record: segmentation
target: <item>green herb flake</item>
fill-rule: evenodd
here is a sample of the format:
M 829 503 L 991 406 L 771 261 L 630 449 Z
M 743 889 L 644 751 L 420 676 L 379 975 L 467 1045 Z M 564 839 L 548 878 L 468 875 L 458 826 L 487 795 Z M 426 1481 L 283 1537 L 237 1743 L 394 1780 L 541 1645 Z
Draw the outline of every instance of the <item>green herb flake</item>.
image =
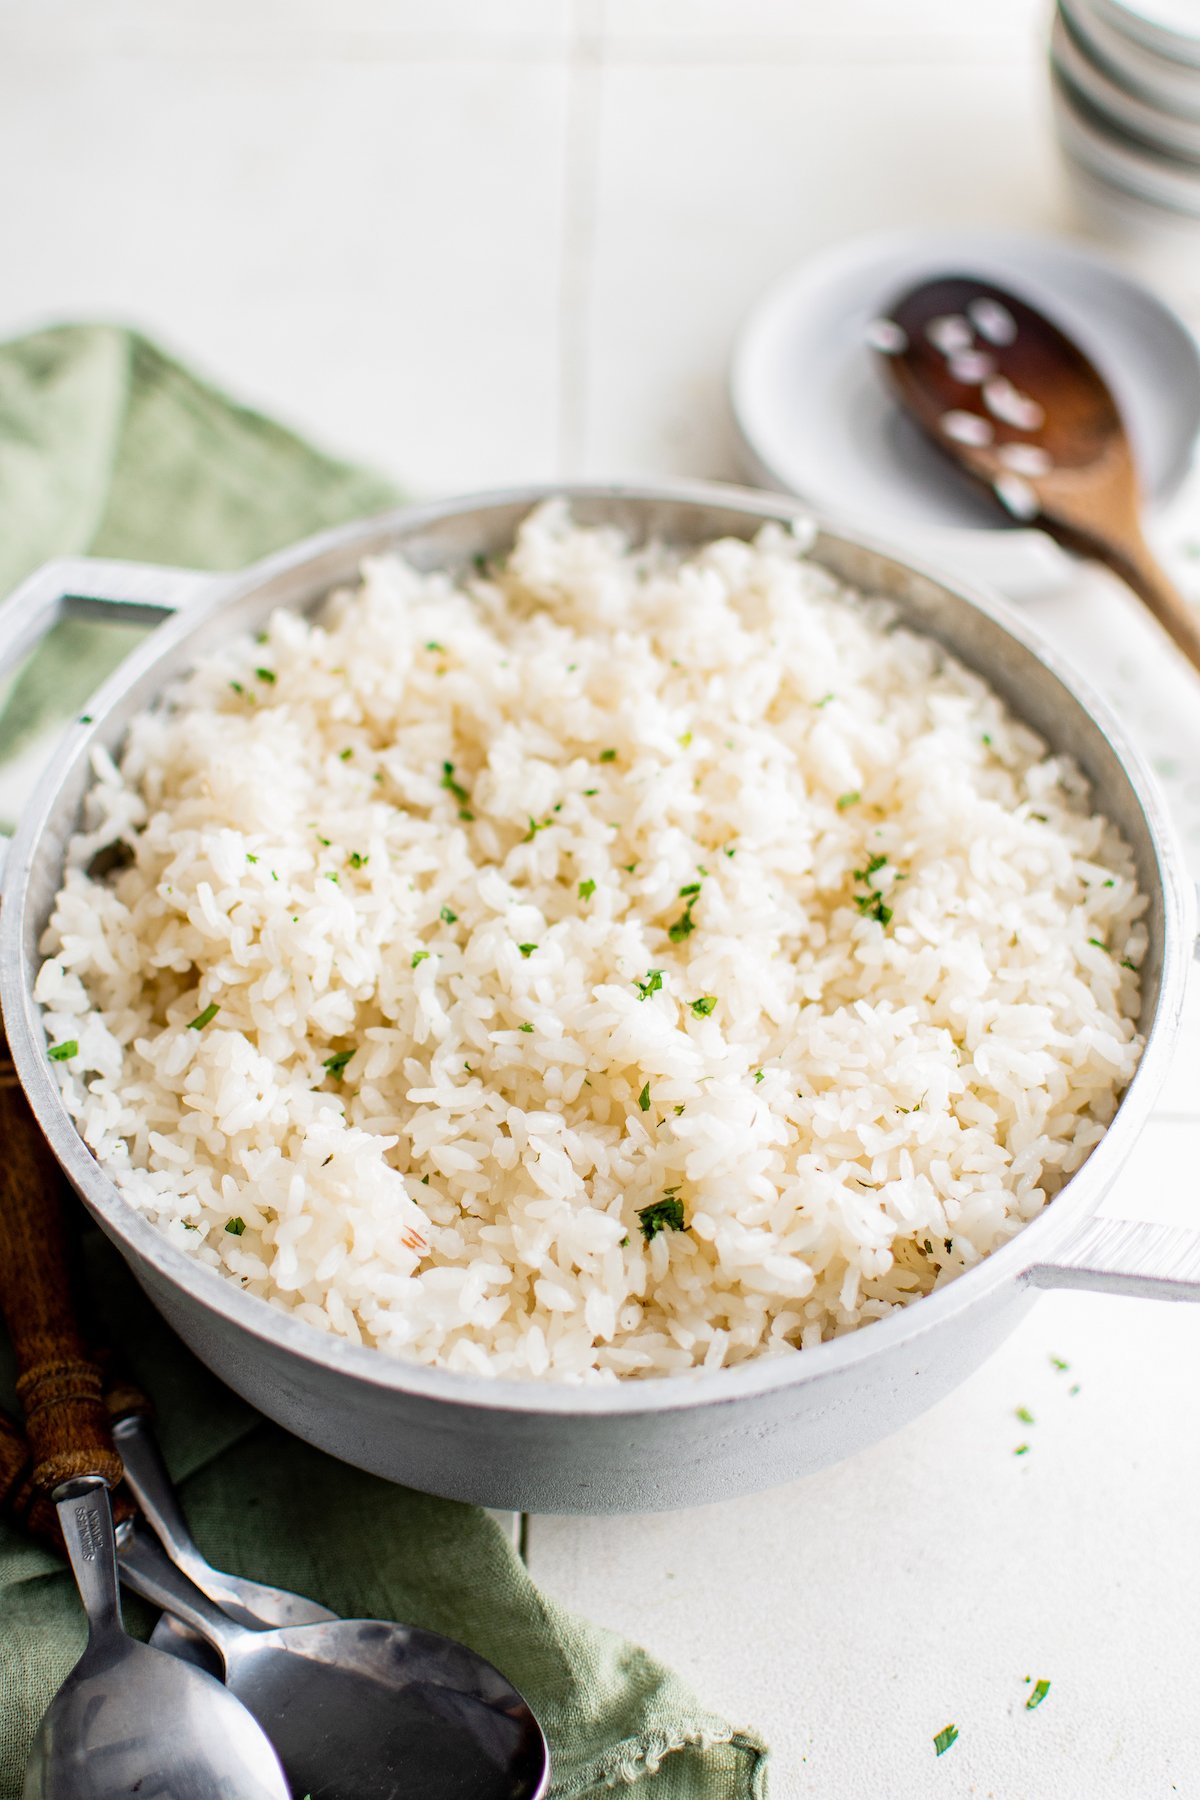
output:
M 326 879 L 328 879 L 336 884 L 340 884 L 337 872 L 333 871 L 325 871 L 324 874 Z
M 1071 1386 L 1068 1391 L 1070 1396 L 1075 1396 L 1081 1391 L 1080 1384 L 1076 1383 Z
M 691 744 L 693 740 L 693 734 L 689 730 L 679 735 L 678 742 L 682 748 L 688 748 Z
M 722 854 L 731 859 L 736 855 L 736 847 L 725 846 Z
M 638 1096 L 638 1105 L 643 1113 L 648 1112 L 650 1107 L 650 1085 L 648 1079 Z
M 351 759 L 353 755 L 353 747 L 345 747 L 339 753 L 339 760 L 345 762 Z
M 1129 958 L 1121 958 L 1119 966 L 1120 966 L 1133 972 L 1137 972 L 1137 967 Z
M 617 750 L 613 748 L 601 750 L 598 759 L 599 763 L 611 763 L 616 761 L 617 757 Z
M 957 1739 L 959 1735 L 956 1725 L 950 1723 L 935 1735 L 933 1739 L 936 1754 L 939 1758 L 950 1748 Z
M 1051 1683 L 1048 1679 L 1041 1678 L 1037 1681 L 1032 1692 L 1025 1702 L 1025 1710 L 1035 1710 L 1042 1702 L 1050 1691 Z
M 445 904 L 440 910 L 439 917 L 443 923 L 449 925 L 457 922 L 458 915 Z
M 356 1053 L 354 1049 L 339 1052 L 324 1060 L 323 1066 L 332 1078 L 341 1081 L 345 1068 Z
M 708 1017 L 714 1012 L 718 999 L 714 996 L 705 996 L 694 1000 L 689 1004 L 694 1015 L 701 1017 Z
M 441 643 L 432 640 L 425 643 L 425 651 L 441 654 L 445 653 L 444 647 Z
M 331 840 L 327 837 L 318 834 L 318 842 L 325 847 L 331 847 Z
M 440 784 L 441 788 L 451 792 L 462 805 L 466 805 L 470 797 L 468 791 L 454 779 L 454 764 L 447 761 L 443 763 L 443 772 Z
M 837 811 L 844 811 L 860 803 L 862 798 L 861 791 L 854 790 L 841 794 L 836 801 Z
M 530 816 L 529 821 L 529 828 L 522 842 L 527 843 L 533 840 L 539 832 L 549 827 L 552 822 L 549 818 L 540 822 Z
M 275 672 L 267 668 L 260 667 L 255 670 L 257 678 L 269 684 L 275 684 L 277 680 L 277 676 Z
M 644 1240 L 649 1242 L 665 1229 L 682 1232 L 688 1229 L 685 1221 L 683 1204 L 676 1196 L 676 1190 L 667 1190 L 662 1199 L 638 1210 L 637 1215 Z
M 1110 889 L 1115 886 L 1115 880 L 1112 878 L 1104 880 L 1103 887 Z
M 1028 1425 L 1032 1425 L 1035 1421 L 1034 1417 L 1028 1408 L 1023 1405 L 1015 1409 L 1015 1415 L 1018 1420 Z
M 251 853 L 247 853 L 247 861 L 251 864 L 256 864 L 259 860 L 258 856 Z
M 590 788 L 583 791 L 584 797 L 595 797 L 599 792 L 598 788 Z
M 754 1073 L 754 1079 L 756 1084 L 761 1083 L 765 1078 L 765 1072 L 760 1068 Z
M 198 1031 L 204 1029 L 217 1015 L 220 1009 L 218 1003 L 210 1003 L 190 1022 L 187 1028 Z
M 634 984 L 639 990 L 639 999 L 643 1001 L 663 988 L 663 971 L 659 969 L 650 969 L 644 982 L 635 979 Z
M 676 1117 L 682 1116 L 685 1110 L 685 1106 L 682 1102 L 674 1106 L 673 1110 Z
M 79 1045 L 77 1040 L 71 1038 L 49 1049 L 48 1053 L 50 1060 L 61 1062 L 69 1060 L 78 1054 Z
M 413 953 L 411 961 L 411 968 L 415 969 L 424 961 L 429 959 L 431 953 L 426 950 L 419 950 Z
M 1013 1455 L 1018 1456 L 1023 1456 L 1029 1453 L 1030 1446 L 1026 1443 L 1022 1443 L 1014 1449 Z
M 518 1026 L 518 1030 L 524 1033 L 533 1033 L 534 1027 L 532 1023 L 525 1022 Z
M 227 1221 L 224 1228 L 225 1232 L 235 1236 L 240 1237 L 246 1229 L 244 1220 L 239 1216 L 235 1216 Z
M 518 948 L 523 958 L 528 959 L 539 946 L 535 943 L 520 943 Z
M 699 891 L 699 884 L 695 884 L 695 891 L 691 892 L 682 915 L 668 927 L 668 938 L 673 943 L 679 943 L 688 937 L 696 928 L 692 913 Z M 681 893 L 690 893 L 685 888 Z
M 1103 941 L 1094 937 L 1089 937 L 1088 941 L 1089 945 L 1099 948 L 1107 954 L 1111 955 L 1111 951 L 1108 945 Z
M 823 696 L 823 698 L 813 703 L 817 709 L 823 708 L 833 701 L 836 697 L 834 693 L 830 692 Z
M 631 874 L 635 872 L 638 865 L 637 859 L 629 863 L 621 865 L 623 870 Z
M 678 891 L 678 895 L 681 899 L 700 895 L 702 884 L 698 882 L 681 887 Z
M 983 733 L 981 737 L 982 742 L 986 747 L 991 747 L 993 742 L 991 735 L 987 733 Z
M 591 879 L 586 879 L 578 882 L 578 897 L 582 900 L 589 900 L 596 891 L 596 882 Z
M 1057 1356 L 1051 1355 L 1049 1359 L 1052 1366 L 1059 1372 L 1067 1372 L 1070 1368 L 1069 1362 Z
M 231 680 L 229 684 L 230 688 L 236 693 L 240 695 L 244 693 L 244 689 L 243 684 L 235 680 Z
M 348 860 L 351 868 L 355 870 L 359 870 L 365 867 L 369 861 L 369 855 L 365 855 L 355 851 L 350 853 Z
M 628 1233 L 626 1233 L 619 1242 L 619 1247 L 623 1248 L 628 1246 L 630 1242 L 630 1237 Z

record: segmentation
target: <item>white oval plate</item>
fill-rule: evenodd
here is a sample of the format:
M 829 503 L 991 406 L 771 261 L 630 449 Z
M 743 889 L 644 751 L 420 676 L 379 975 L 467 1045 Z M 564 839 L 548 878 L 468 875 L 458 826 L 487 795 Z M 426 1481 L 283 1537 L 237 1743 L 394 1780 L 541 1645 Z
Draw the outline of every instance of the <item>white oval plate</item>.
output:
M 1066 241 L 1024 234 L 976 231 L 904 231 L 857 238 L 826 249 L 777 281 L 757 303 L 738 334 L 730 374 L 730 399 L 747 470 L 758 483 L 805 498 L 826 515 L 888 539 L 916 556 L 991 583 L 1012 595 L 1044 590 L 1065 580 L 1074 564 L 1043 532 L 1006 525 L 1003 515 L 938 453 L 892 400 L 864 340 L 865 330 L 907 286 L 938 274 L 974 274 L 1011 289 L 1039 307 L 1077 341 L 1107 377 L 1127 421 L 1151 510 L 1167 503 L 1187 474 L 1200 424 L 1200 351 L 1179 317 L 1142 285 L 1102 258 Z

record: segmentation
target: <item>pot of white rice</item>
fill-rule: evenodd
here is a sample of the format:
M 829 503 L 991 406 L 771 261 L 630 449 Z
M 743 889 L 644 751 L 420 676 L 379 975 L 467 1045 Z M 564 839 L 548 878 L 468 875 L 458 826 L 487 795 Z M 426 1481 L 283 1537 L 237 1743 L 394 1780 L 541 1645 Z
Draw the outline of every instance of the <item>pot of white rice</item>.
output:
M 806 519 L 788 501 L 723 487 L 678 485 L 524 490 L 404 510 L 320 536 L 231 577 L 82 560 L 48 565 L 0 608 L 0 668 L 73 605 L 166 619 L 71 728 L 7 852 L 0 924 L 0 994 L 13 1062 L 69 1180 L 170 1324 L 222 1379 L 272 1418 L 343 1459 L 427 1491 L 528 1511 L 608 1511 L 689 1505 L 799 1476 L 888 1433 L 945 1394 L 991 1353 L 1044 1285 L 1200 1298 L 1200 1236 L 1094 1216 L 1147 1115 L 1174 1044 L 1191 946 L 1191 897 L 1161 801 L 1118 725 L 1006 608 Z

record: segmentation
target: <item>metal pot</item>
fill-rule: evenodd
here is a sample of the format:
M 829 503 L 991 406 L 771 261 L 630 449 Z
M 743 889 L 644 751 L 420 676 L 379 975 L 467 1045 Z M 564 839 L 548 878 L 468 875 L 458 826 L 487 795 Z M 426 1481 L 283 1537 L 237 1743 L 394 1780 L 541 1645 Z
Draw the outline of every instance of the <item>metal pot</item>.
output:
M 1200 1234 L 1093 1216 L 1144 1123 L 1175 1044 L 1192 940 L 1191 895 L 1160 796 L 1116 721 L 999 602 L 947 585 L 860 539 L 821 529 L 812 555 L 842 579 L 893 599 L 901 617 L 975 668 L 1055 749 L 1073 756 L 1091 780 L 1096 803 L 1131 844 L 1148 904 L 1149 948 L 1142 973 L 1144 1056 L 1106 1136 L 1050 1205 L 1012 1241 L 946 1287 L 861 1330 L 813 1349 L 711 1372 L 596 1387 L 494 1381 L 404 1362 L 322 1333 L 179 1253 L 123 1199 L 80 1138 L 58 1095 L 32 990 L 44 930 L 89 779 L 89 754 L 97 743 L 117 754 L 130 718 L 156 701 L 165 684 L 226 637 L 258 627 L 275 606 L 311 609 L 337 584 L 354 578 L 362 557 L 398 549 L 420 567 L 455 567 L 506 551 L 524 513 L 553 489 L 534 488 L 401 510 L 318 536 L 231 577 L 83 559 L 47 564 L 0 607 L 0 672 L 36 641 L 65 608 L 157 621 L 172 616 L 98 693 L 87 716 L 73 723 L 7 851 L 0 912 L 0 999 L 14 1062 L 36 1115 L 70 1181 L 160 1311 L 202 1361 L 258 1409 L 337 1457 L 423 1490 L 506 1508 L 570 1513 L 666 1508 L 724 1498 L 800 1476 L 880 1439 L 944 1396 L 1001 1344 L 1042 1287 L 1067 1286 L 1172 1298 L 1200 1299 Z M 687 545 L 722 535 L 750 536 L 765 522 L 802 511 L 787 500 L 715 485 L 567 488 L 577 518 Z

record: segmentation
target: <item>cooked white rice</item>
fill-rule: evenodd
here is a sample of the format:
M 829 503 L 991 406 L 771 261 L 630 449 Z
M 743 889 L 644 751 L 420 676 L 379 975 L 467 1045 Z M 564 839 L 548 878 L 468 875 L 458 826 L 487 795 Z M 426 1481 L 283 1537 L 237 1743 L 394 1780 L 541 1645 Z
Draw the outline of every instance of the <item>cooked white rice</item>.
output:
M 580 530 L 558 503 L 530 517 L 506 566 L 457 584 L 389 558 L 367 564 L 359 592 L 334 595 L 317 623 L 279 611 L 262 639 L 231 642 L 132 727 L 119 770 L 104 757 L 46 941 L 37 989 L 70 1111 L 122 1193 L 181 1249 L 311 1324 L 406 1357 L 485 1375 L 595 1380 L 674 1373 L 817 1344 L 939 1287 L 1019 1231 L 1098 1142 L 1137 1063 L 1138 963 L 1146 946 L 1132 857 L 1112 826 L 1089 811 L 1086 785 L 972 674 L 806 560 L 802 541 L 779 528 L 679 555 L 628 548 L 613 531 Z M 97 851 L 127 845 L 125 866 L 100 874 Z

